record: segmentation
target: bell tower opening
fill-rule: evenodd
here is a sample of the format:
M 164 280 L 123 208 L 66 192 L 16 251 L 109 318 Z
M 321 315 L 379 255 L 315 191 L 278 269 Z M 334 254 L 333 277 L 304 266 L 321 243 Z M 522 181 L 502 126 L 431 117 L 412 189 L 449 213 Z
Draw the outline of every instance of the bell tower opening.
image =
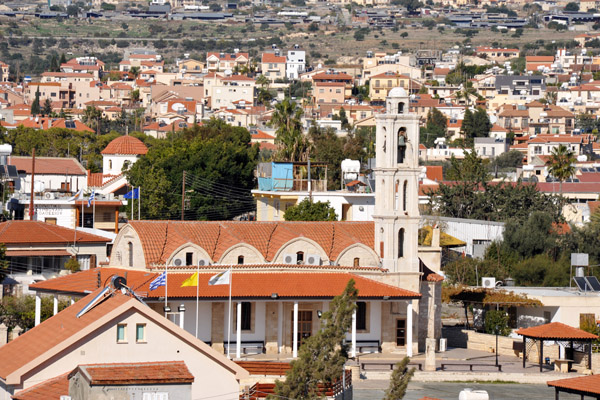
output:
M 398 258 L 400 258 L 404 257 L 404 240 L 405 232 L 404 228 L 401 228 L 398 232 Z
M 398 114 L 404 114 L 404 102 L 399 102 L 398 105 Z
M 400 164 L 404 163 L 405 157 L 406 157 L 407 137 L 406 127 L 401 127 L 398 132 L 398 138 L 397 159 L 397 163 Z

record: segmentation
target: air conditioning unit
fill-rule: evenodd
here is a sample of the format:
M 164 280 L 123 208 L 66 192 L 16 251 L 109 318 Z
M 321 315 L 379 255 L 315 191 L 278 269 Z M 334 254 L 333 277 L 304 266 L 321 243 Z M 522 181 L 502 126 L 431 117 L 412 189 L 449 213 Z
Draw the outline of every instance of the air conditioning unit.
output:
M 309 254 L 307 255 L 306 264 L 311 265 L 321 265 L 321 259 L 319 255 Z
M 60 400 L 72 400 L 72 397 L 67 395 L 61 395 L 60 398 Z
M 199 259 L 198 261 L 198 265 L 201 266 L 206 266 L 210 265 L 210 261 L 207 259 Z
M 496 284 L 496 279 L 492 277 L 483 277 L 482 280 L 482 287 L 487 288 L 495 288 Z
M 184 263 L 182 259 L 176 258 L 175 260 L 174 258 L 173 264 L 176 266 L 182 266 Z
M 46 192 L 44 195 L 44 199 L 48 200 L 52 200 L 55 199 L 55 193 L 51 192 Z
M 284 264 L 296 264 L 296 255 L 294 254 L 284 254 L 283 259 Z

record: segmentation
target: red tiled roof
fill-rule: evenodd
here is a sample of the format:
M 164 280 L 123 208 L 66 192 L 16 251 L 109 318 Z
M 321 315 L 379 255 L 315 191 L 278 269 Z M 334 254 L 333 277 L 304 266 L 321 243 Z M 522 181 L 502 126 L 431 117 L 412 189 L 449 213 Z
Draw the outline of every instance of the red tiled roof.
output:
M 565 389 L 572 391 L 576 394 L 579 394 L 588 396 L 600 395 L 600 375 L 591 375 L 589 376 L 583 376 L 571 378 L 549 381 L 547 383 L 548 386 Z
M 42 174 L 67 175 L 85 175 L 88 173 L 79 162 L 74 158 L 42 157 L 36 157 L 35 162 L 35 174 Z M 32 157 L 11 156 L 8 163 L 16 166 L 17 170 L 26 171 L 24 172 L 31 175 L 32 161 Z
M 600 193 L 600 182 L 562 182 L 562 189 L 563 193 Z M 558 193 L 560 189 L 560 183 L 556 182 L 540 182 L 536 184 L 539 190 L 539 191 L 547 193 Z
M 600 201 L 588 201 L 587 203 L 590 210 L 590 214 L 592 214 L 597 211 L 600 206 Z
M 7 250 L 5 253 L 6 256 L 11 257 L 46 256 L 70 256 L 72 255 L 65 250 L 36 250 Z
M 420 294 L 376 281 L 371 279 L 354 274 L 342 272 L 234 272 L 232 279 L 235 283 L 231 285 L 231 296 L 237 298 L 270 298 L 274 292 L 281 298 L 333 298 L 342 292 L 351 278 L 355 280 L 359 298 L 381 298 L 385 296 L 392 298 L 419 298 Z M 191 276 L 192 272 L 185 273 L 171 273 L 167 275 L 168 297 L 193 298 L 197 296 L 197 287 L 181 287 L 182 283 Z M 208 281 L 215 273 L 199 273 L 200 298 L 227 298 L 229 294 L 229 285 L 217 285 L 209 286 Z M 156 298 L 165 296 L 165 287 L 162 286 L 152 291 L 149 290 L 150 281 L 137 288 L 139 292 L 147 292 L 149 297 Z
M 117 138 L 111 141 L 107 146 L 100 154 L 109 154 L 132 155 L 145 155 L 148 151 L 148 149 L 142 141 L 132 136 L 126 135 Z
M 74 376 L 78 369 L 91 385 L 134 385 L 157 384 L 192 383 L 194 378 L 183 361 L 171 361 L 167 362 L 129 363 L 79 365 L 68 377 Z
M 262 63 L 286 63 L 286 57 L 284 56 L 278 56 L 272 53 L 263 53 L 262 56 Z
M 287 242 L 300 236 L 316 241 L 326 253 L 329 259 L 335 259 L 344 249 L 354 244 L 363 244 L 370 248 L 374 248 L 374 233 L 373 222 L 252 222 L 220 221 L 211 222 L 203 221 L 131 221 L 130 225 L 138 234 L 145 254 L 146 266 L 163 265 L 175 250 L 186 243 L 193 243 L 205 249 L 212 260 L 218 260 L 233 244 L 246 243 L 257 249 L 267 261 L 273 261 L 277 251 Z
M 65 396 L 69 394 L 69 384 L 68 373 L 66 373 L 38 384 L 27 389 L 23 390 L 12 396 L 12 400 L 58 400 L 61 396 Z
M 21 220 L 13 220 L 0 223 L 0 243 L 9 244 L 48 243 L 68 244 L 73 242 L 75 238 L 75 233 L 73 229 L 60 226 L 39 221 Z M 95 243 L 100 242 L 109 242 L 110 239 L 77 230 L 76 241 L 81 242 Z
M 49 280 L 38 282 L 29 286 L 33 290 L 63 292 L 61 293 L 81 294 L 88 293 L 97 289 L 99 281 L 101 286 L 111 278 L 115 274 L 124 274 L 125 270 L 117 268 L 103 267 L 78 272 L 73 274 L 62 276 Z M 131 270 L 126 270 L 128 283 L 133 288 L 143 284 L 147 281 L 153 280 L 158 274 L 145 271 Z
M 554 322 L 546 324 L 518 330 L 515 333 L 526 337 L 540 339 L 562 339 L 585 340 L 598 339 L 598 336 L 576 328 L 557 322 Z

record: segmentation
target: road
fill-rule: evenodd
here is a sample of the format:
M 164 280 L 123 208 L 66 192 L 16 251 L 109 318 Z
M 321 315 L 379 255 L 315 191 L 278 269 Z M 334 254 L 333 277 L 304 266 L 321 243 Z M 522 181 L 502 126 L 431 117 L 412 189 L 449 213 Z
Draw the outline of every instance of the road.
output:
M 476 390 L 487 390 L 490 400 L 546 400 L 554 398 L 554 389 L 544 385 L 508 384 L 484 384 L 462 383 L 431 383 L 411 382 L 403 400 L 418 400 L 426 396 L 436 398 L 443 400 L 457 400 L 460 392 L 465 388 L 472 388 Z M 354 400 L 378 400 L 382 399 L 384 395 L 384 389 L 380 388 L 386 384 L 382 381 L 380 385 L 366 385 L 360 384 L 359 387 L 370 386 L 374 388 L 364 389 L 354 389 Z M 560 398 L 566 400 L 579 400 L 580 396 L 570 395 L 561 392 Z

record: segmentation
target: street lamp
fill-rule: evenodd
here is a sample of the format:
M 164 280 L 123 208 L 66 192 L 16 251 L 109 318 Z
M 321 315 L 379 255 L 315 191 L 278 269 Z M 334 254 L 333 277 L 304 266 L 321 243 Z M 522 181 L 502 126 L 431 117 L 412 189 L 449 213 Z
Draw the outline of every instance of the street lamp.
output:
M 496 342 L 495 359 L 495 364 L 497 368 L 498 366 L 498 341 L 499 329 L 499 325 L 497 324 L 495 328 Z

